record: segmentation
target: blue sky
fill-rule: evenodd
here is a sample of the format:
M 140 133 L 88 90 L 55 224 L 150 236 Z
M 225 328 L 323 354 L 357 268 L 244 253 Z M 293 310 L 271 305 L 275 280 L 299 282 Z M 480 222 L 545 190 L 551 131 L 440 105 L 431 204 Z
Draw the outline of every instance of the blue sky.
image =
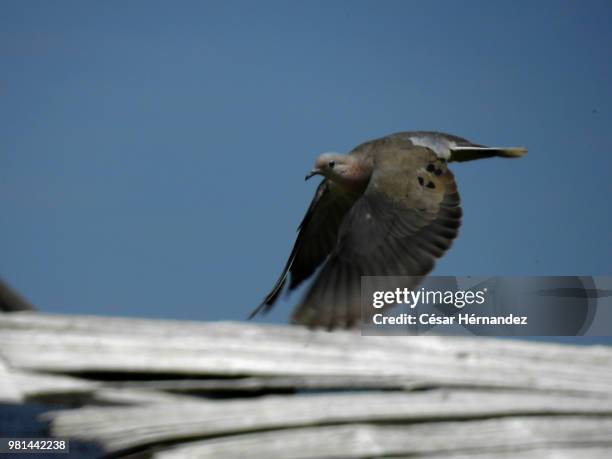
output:
M 205 320 L 243 320 L 273 284 L 285 260 L 316 184 L 302 179 L 321 151 L 347 151 L 364 140 L 403 130 L 442 130 L 486 144 L 525 145 L 531 151 L 524 160 L 484 160 L 454 166 L 466 213 L 460 237 L 434 271 L 446 275 L 611 275 L 612 243 L 612 180 L 612 3 L 608 1 L 493 2 L 415 1 L 152 2 L 4 1 L 0 5 L 0 208 L 3 216 L 0 243 L 0 275 L 44 311 Z M 281 303 L 264 321 L 285 322 L 297 295 Z

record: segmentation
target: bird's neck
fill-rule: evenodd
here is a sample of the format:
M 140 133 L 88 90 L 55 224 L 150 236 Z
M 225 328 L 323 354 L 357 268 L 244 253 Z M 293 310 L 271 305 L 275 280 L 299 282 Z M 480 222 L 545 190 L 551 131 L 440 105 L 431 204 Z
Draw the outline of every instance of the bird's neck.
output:
M 368 161 L 360 160 L 362 158 L 350 157 L 347 170 L 343 174 L 333 177 L 332 180 L 339 186 L 347 191 L 355 193 L 362 193 L 368 185 L 372 172 L 372 166 Z

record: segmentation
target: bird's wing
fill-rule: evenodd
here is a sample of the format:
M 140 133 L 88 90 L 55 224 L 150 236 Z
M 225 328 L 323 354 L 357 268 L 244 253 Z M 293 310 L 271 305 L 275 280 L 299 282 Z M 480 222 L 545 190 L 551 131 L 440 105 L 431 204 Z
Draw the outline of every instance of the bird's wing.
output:
M 312 286 L 294 312 L 292 321 L 312 327 L 336 328 L 353 326 L 361 320 L 360 295 L 361 276 L 424 276 L 433 268 L 435 259 L 443 255 L 457 235 L 461 220 L 460 199 L 453 175 L 448 169 L 445 161 L 428 148 L 421 147 L 395 148 L 373 151 L 374 172 L 366 190 L 350 209 L 340 226 L 337 243 L 331 255 L 317 276 Z M 388 289 L 396 288 L 389 284 Z
M 298 235 L 284 268 L 273 288 L 266 296 L 262 302 L 248 317 L 251 318 L 261 311 L 266 312 L 271 308 L 281 292 L 290 273 L 289 290 L 294 289 L 304 280 L 309 277 L 331 252 L 337 240 L 338 230 L 343 219 L 349 209 L 355 202 L 358 195 L 344 191 L 328 180 L 323 180 L 318 187 L 307 211 L 298 229 Z

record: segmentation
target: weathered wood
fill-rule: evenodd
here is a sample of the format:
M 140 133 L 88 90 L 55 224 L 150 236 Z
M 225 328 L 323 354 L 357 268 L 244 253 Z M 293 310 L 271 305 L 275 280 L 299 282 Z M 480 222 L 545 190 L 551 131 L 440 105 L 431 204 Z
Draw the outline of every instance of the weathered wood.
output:
M 23 394 L 15 382 L 11 374 L 11 370 L 5 363 L 0 354 L 0 403 L 5 402 L 21 402 L 23 399 Z
M 13 403 L 0 408 L 0 427 L 9 426 L 12 432 L 50 427 L 52 436 L 67 436 L 88 448 L 93 444 L 110 454 L 141 453 L 163 458 L 194 457 L 312 458 L 393 456 L 464 459 L 468 457 L 540 459 L 544 456 L 602 458 L 612 454 L 612 348 L 582 347 L 492 339 L 447 337 L 363 337 L 356 333 L 313 332 L 295 327 L 232 323 L 205 323 L 49 315 L 30 313 L 0 314 L 0 399 Z M 267 393 L 285 393 L 254 398 L 208 399 L 193 394 L 230 396 Z M 50 403 L 72 408 L 49 412 L 36 403 Z M 347 391 L 339 393 L 321 393 L 327 389 Z
M 338 333 L 312 332 L 295 327 L 267 326 L 225 323 L 195 324 L 186 322 L 35 315 L 6 315 L 0 315 L 0 352 L 12 366 L 21 368 L 62 372 L 95 371 L 195 375 L 249 375 L 272 376 L 302 375 L 355 377 L 376 375 L 382 380 L 403 378 L 411 386 L 465 386 L 612 393 L 612 351 L 608 349 L 578 349 L 574 347 L 487 339 L 431 337 L 366 337 L 353 333 Z
M 154 457 L 158 459 L 172 459 L 187 458 L 194 459 L 223 458 L 227 459 L 248 457 L 252 459 L 284 458 L 289 459 L 340 458 L 361 458 L 406 455 L 410 457 L 429 457 L 434 454 L 440 457 L 470 457 L 473 452 L 480 451 L 482 457 L 528 457 L 540 451 L 548 453 L 545 457 L 557 457 L 550 454 L 551 450 L 565 450 L 569 448 L 580 448 L 581 455 L 572 457 L 588 458 L 602 457 L 603 452 L 612 453 L 612 420 L 586 417 L 520 417 L 460 422 L 446 422 L 403 425 L 371 425 L 325 426 L 247 434 L 195 442 L 155 453 Z
M 500 451 L 492 450 L 478 451 L 472 451 L 460 453 L 446 452 L 442 454 L 438 454 L 421 456 L 417 455 L 403 456 L 393 456 L 393 459 L 413 459 L 416 457 L 425 457 L 428 459 L 610 459 L 612 452 L 612 448 L 604 446 L 603 447 L 595 446 L 591 447 L 583 446 L 566 445 L 562 447 L 548 447 L 528 449 L 516 449 L 512 451 Z
M 10 373 L 13 382 L 20 390 L 25 398 L 34 398 L 40 396 L 47 396 L 57 394 L 83 394 L 92 393 L 97 389 L 101 387 L 101 383 L 93 381 L 89 381 L 74 377 L 13 369 Z
M 180 402 L 192 400 L 198 400 L 188 396 L 169 393 L 157 390 L 153 387 L 127 387 L 107 382 L 86 380 L 74 377 L 19 370 L 12 370 L 7 376 L 19 390 L 23 399 L 49 403 L 56 403 L 69 405 L 82 404 L 107 405 L 135 405 Z
M 215 401 L 163 404 L 124 408 L 86 408 L 49 414 L 52 432 L 57 436 L 67 436 L 84 440 L 98 440 L 108 452 L 142 446 L 152 441 L 170 441 L 178 439 L 224 435 L 257 430 L 358 422 L 405 422 L 527 415 L 595 414 L 612 416 L 612 399 L 581 398 L 548 394 L 533 394 L 502 391 L 433 390 L 410 393 L 362 393 L 320 394 L 316 396 L 271 396 L 245 400 Z
M 69 402 L 71 398 L 79 401 L 88 396 L 91 402 L 98 400 L 110 402 L 116 397 L 118 401 L 130 398 L 130 394 L 134 394 L 135 399 L 155 401 L 173 399 L 169 394 L 243 394 L 274 392 L 294 392 L 298 390 L 364 390 L 386 389 L 405 390 L 417 389 L 418 386 L 403 378 L 381 380 L 375 376 L 312 376 L 308 375 L 211 379 L 188 379 L 97 381 L 58 374 L 51 374 L 37 371 L 0 369 L 1 380 L 0 387 L 7 387 L 4 391 L 0 389 L 0 394 L 19 389 L 20 394 L 27 399 L 42 399 L 50 401 L 60 398 Z M 124 378 L 129 378 L 130 374 L 125 374 Z M 149 393 L 151 397 L 143 397 Z
M 479 355 L 490 355 L 519 358 L 551 360 L 566 362 L 605 364 L 612 365 L 612 352 L 608 347 L 600 346 L 585 347 L 547 343 L 483 338 L 422 336 L 418 337 L 361 337 L 358 332 L 312 332 L 301 327 L 263 324 L 256 324 L 249 322 L 201 322 L 70 315 L 32 314 L 23 313 L 15 314 L 0 314 L 0 329 L 74 332 L 127 335 L 132 334 L 160 337 L 170 337 L 180 335 L 191 337 L 230 339 L 240 338 L 246 340 L 251 344 L 271 345 L 296 339 L 304 346 L 313 346 L 329 344 L 354 344 L 356 335 L 375 344 L 386 343 L 398 352 L 401 348 L 418 349 L 429 352 L 449 354 L 459 354 L 465 358 L 470 358 L 470 352 L 475 352 Z M 482 346 L 483 340 L 488 346 Z

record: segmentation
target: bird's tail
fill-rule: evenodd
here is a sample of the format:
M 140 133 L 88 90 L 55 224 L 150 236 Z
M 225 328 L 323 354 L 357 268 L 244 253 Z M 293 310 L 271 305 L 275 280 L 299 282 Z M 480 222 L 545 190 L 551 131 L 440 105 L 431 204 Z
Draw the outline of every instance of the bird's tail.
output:
M 461 162 L 493 157 L 516 158 L 524 156 L 527 152 L 527 149 L 523 147 L 491 147 L 469 146 L 457 146 L 451 149 L 451 155 L 449 161 L 456 162 Z

